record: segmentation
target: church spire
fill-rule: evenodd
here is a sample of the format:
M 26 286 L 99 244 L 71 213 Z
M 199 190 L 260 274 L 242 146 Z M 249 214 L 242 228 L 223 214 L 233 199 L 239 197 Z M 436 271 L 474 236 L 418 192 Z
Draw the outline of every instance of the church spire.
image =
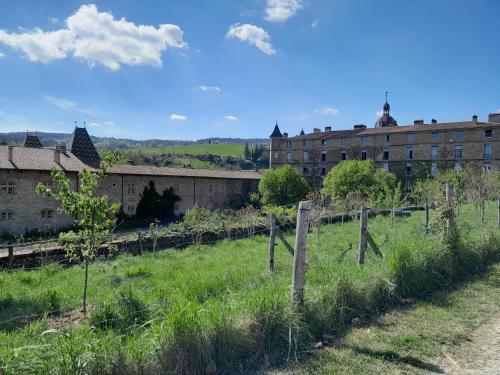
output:
M 385 103 L 383 107 L 383 114 L 389 115 L 390 113 L 390 106 L 388 102 L 388 93 L 386 90 L 385 95 L 386 98 Z

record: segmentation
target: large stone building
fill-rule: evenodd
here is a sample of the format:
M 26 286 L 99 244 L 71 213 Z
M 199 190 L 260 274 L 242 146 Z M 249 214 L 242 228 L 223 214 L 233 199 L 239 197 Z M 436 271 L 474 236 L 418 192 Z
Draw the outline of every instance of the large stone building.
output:
M 72 224 L 71 218 L 57 213 L 57 205 L 52 199 L 39 196 L 35 191 L 37 185 L 41 182 L 50 185 L 52 180 L 50 173 L 53 168 L 64 170 L 71 180 L 73 190 L 78 188 L 78 173 L 84 169 L 93 169 L 99 165 L 100 158 L 85 128 L 76 128 L 66 145 L 53 148 L 44 148 L 36 135 L 27 135 L 23 146 L 0 146 L 0 233 L 21 234 L 33 229 L 44 230 L 63 228 Z M 225 171 L 179 168 L 168 168 L 148 166 L 116 165 L 111 168 L 108 174 L 99 187 L 99 193 L 107 195 L 111 202 L 121 204 L 123 211 L 130 216 L 134 214 L 145 187 L 152 181 L 160 194 L 168 188 L 173 188 L 173 192 L 181 198 L 174 209 L 177 215 L 184 213 L 195 204 L 208 209 L 216 209 L 241 206 L 250 192 L 256 191 L 260 177 L 259 173 L 251 171 Z
M 488 122 L 481 122 L 475 115 L 468 121 L 440 123 L 434 119 L 429 123 L 424 123 L 424 120 L 416 120 L 413 125 L 398 126 L 397 122 L 390 114 L 390 104 L 386 101 L 383 107 L 383 113 L 373 128 L 368 128 L 364 125 L 354 125 L 353 129 L 334 131 L 328 125 L 323 131 L 317 128 L 311 134 L 306 134 L 302 131 L 298 136 L 289 137 L 287 133 L 282 134 L 277 124 L 270 138 L 270 165 L 272 169 L 287 164 L 293 165 L 297 171 L 310 180 L 319 183 L 332 167 L 344 160 L 374 160 L 376 165 L 399 176 L 405 183 L 406 188 L 410 189 L 412 181 L 418 178 L 434 175 L 440 170 L 450 168 L 460 170 L 464 163 L 474 163 L 489 169 L 500 170 L 500 113 L 489 114 Z

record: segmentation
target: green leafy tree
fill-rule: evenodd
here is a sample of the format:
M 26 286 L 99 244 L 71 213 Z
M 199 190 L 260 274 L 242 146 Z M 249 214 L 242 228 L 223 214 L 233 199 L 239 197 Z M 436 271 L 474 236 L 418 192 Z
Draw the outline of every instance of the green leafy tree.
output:
M 353 160 L 344 161 L 331 169 L 325 178 L 322 191 L 325 195 L 330 197 L 334 200 L 345 199 L 350 196 L 357 196 L 361 198 L 369 199 L 373 202 L 383 199 L 385 195 L 389 192 L 393 195 L 398 186 L 397 179 L 395 175 L 377 168 L 372 160 L 363 161 Z
M 60 206 L 59 211 L 70 216 L 74 219 L 74 230 L 64 233 L 60 233 L 59 237 L 65 248 L 67 257 L 73 260 L 83 260 L 85 277 L 84 281 L 82 309 L 85 315 L 87 311 L 88 263 L 96 257 L 99 245 L 105 242 L 110 232 L 114 229 L 116 222 L 116 215 L 119 210 L 120 206 L 116 204 L 109 204 L 107 196 L 98 194 L 96 190 L 106 171 L 113 161 L 111 157 L 105 159 L 97 171 L 84 170 L 79 173 L 80 185 L 78 191 L 72 190 L 70 178 L 61 170 L 53 169 L 51 173 L 53 180 L 53 187 L 43 184 L 39 184 L 36 189 L 37 193 L 53 199 L 58 202 Z
M 152 220 L 156 219 L 162 221 L 173 219 L 175 208 L 175 204 L 180 201 L 180 197 L 174 193 L 173 187 L 171 187 L 163 191 L 161 195 L 157 192 L 154 182 L 152 180 L 145 188 L 136 209 L 135 219 L 148 219 Z
M 295 203 L 302 199 L 304 199 L 309 190 L 309 186 L 304 178 L 296 172 L 296 170 L 290 165 L 286 165 L 275 169 L 266 171 L 262 177 L 259 184 L 259 191 L 262 196 L 262 201 L 264 204 L 275 205 L 286 205 Z

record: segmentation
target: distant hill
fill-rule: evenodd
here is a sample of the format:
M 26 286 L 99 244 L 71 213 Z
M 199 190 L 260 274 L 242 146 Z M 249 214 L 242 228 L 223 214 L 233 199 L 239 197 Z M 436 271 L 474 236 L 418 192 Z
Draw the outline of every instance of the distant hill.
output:
M 207 138 L 194 141 L 184 140 L 165 140 L 159 139 L 141 140 L 125 139 L 109 137 L 102 137 L 90 136 L 97 148 L 124 150 L 132 148 L 151 148 L 158 147 L 181 146 L 195 144 L 221 143 L 222 144 L 237 144 L 244 145 L 245 143 L 254 144 L 267 144 L 269 140 L 262 138 L 254 138 L 250 139 L 238 138 Z M 55 133 L 37 132 L 38 136 L 44 146 L 53 146 L 59 143 L 65 142 L 70 136 L 70 134 L 62 133 Z M 16 144 L 22 144 L 26 136 L 26 132 L 12 132 L 8 133 L 0 133 L 0 143 L 4 142 Z

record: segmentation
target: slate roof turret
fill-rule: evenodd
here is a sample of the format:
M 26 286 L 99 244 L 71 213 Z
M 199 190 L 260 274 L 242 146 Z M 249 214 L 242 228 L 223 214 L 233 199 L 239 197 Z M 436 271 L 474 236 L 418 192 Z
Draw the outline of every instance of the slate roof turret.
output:
M 100 166 L 101 159 L 86 129 L 87 128 L 83 128 L 75 127 L 74 131 L 67 143 L 67 150 L 69 151 L 84 163 L 92 167 L 96 168 Z

